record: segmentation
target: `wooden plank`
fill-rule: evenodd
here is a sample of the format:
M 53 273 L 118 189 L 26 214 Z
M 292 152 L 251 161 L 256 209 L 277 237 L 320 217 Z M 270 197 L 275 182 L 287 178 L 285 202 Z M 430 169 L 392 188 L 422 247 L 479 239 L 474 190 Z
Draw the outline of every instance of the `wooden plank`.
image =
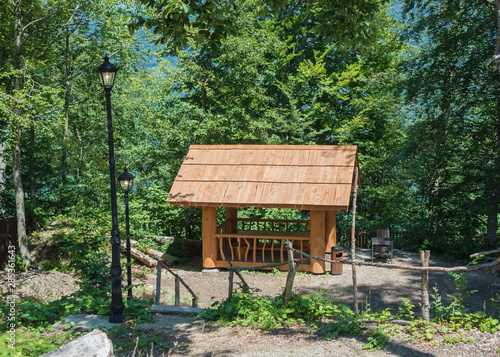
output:
M 344 165 L 349 166 L 355 166 L 356 162 L 357 154 L 357 150 L 351 150 L 349 151 L 345 151 L 345 158 Z
M 311 150 L 307 149 L 309 150 L 304 150 L 300 151 L 299 158 L 299 163 L 297 163 L 301 166 L 305 166 L 308 165 L 310 161 L 309 160 L 309 154 Z
M 212 151 L 208 151 L 212 153 L 212 155 L 210 155 L 210 161 L 206 163 L 213 165 L 217 165 L 225 163 L 224 159 L 227 157 L 227 150 L 214 150 Z
M 199 149 L 190 149 L 188 153 L 187 158 L 189 158 L 188 163 L 189 164 L 205 164 L 208 162 L 210 155 L 210 151 Z
M 225 170 L 221 170 L 221 167 L 217 165 L 205 165 L 205 171 L 204 173 L 205 177 L 203 181 L 217 181 L 219 176 L 220 176 L 224 175 L 221 173 Z
M 203 201 L 207 202 L 216 203 L 221 203 L 223 202 L 223 198 L 225 191 L 225 185 L 222 184 L 217 182 L 208 182 L 204 183 L 205 186 L 203 196 Z
M 200 180 L 206 177 L 205 173 L 206 165 L 184 165 L 181 167 L 185 167 L 188 169 L 182 179 L 185 180 Z
M 328 166 L 332 165 L 333 151 L 331 150 L 322 150 L 319 152 L 318 163 L 319 165 L 323 165 Z
M 334 151 L 333 152 L 332 160 L 331 164 L 337 166 L 344 166 L 345 158 L 345 151 L 341 150 L 336 150 Z
M 292 165 L 294 150 L 284 150 L 283 164 L 288 165 Z
M 317 162 L 319 150 L 309 150 L 309 154 L 308 163 L 307 161 L 306 165 L 312 165 L 317 166 L 318 164 L 318 162 Z
M 215 268 L 215 262 L 217 259 L 217 240 L 216 236 L 217 216 L 217 211 L 216 207 L 202 207 L 202 244 L 203 266 L 205 268 Z
M 240 203 L 244 202 L 247 203 L 251 203 L 255 202 L 255 195 L 257 187 L 257 183 L 251 182 L 246 182 L 248 183 L 244 183 L 244 187 L 240 190 L 240 194 L 237 201 Z
M 283 166 L 281 170 L 280 176 L 278 182 L 285 183 L 293 183 L 297 182 L 297 179 L 299 172 L 296 167 L 290 166 Z
M 354 167 L 339 167 L 337 173 L 337 178 L 335 182 L 339 184 L 351 184 L 353 180 Z
M 286 151 L 292 152 L 292 158 L 290 162 L 290 165 L 297 166 L 299 165 L 300 153 L 298 150 L 288 150 Z

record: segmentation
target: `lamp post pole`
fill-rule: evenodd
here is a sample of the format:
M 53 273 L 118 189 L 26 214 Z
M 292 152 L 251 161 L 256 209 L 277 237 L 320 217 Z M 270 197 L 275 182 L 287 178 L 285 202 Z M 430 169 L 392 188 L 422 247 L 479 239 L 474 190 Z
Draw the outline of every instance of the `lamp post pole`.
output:
M 125 198 L 126 230 L 126 234 L 127 264 L 127 299 L 132 299 L 132 291 L 131 268 L 131 254 L 130 237 L 129 214 L 129 195 L 128 190 L 125 194 Z
M 122 271 L 120 263 L 120 239 L 118 227 L 117 209 L 116 184 L 114 150 L 112 121 L 111 108 L 111 90 L 113 86 L 115 74 L 118 69 L 114 65 L 109 62 L 109 57 L 106 55 L 104 59 L 105 61 L 98 69 L 101 81 L 105 91 L 107 106 L 108 139 L 109 153 L 109 164 L 110 172 L 111 194 L 112 223 L 111 238 L 112 249 L 111 258 L 111 266 L 112 292 L 110 309 L 112 314 L 108 321 L 112 323 L 119 323 L 123 322 L 123 312 L 124 308 L 122 294 L 122 279 L 121 277 Z
M 131 257 L 130 236 L 129 213 L 129 192 L 132 187 L 134 178 L 136 177 L 129 173 L 127 168 L 125 168 L 123 173 L 118 177 L 120 184 L 125 196 L 125 203 L 126 225 L 126 233 L 127 241 L 126 239 L 127 259 L 127 290 L 128 292 L 127 299 L 132 299 L 132 289 L 131 266 Z

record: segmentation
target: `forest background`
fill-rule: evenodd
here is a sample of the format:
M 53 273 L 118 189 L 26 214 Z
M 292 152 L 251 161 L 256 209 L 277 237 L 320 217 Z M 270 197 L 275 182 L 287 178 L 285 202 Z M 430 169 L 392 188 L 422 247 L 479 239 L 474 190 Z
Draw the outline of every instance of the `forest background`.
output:
M 131 232 L 137 235 L 167 235 L 182 238 L 200 238 L 201 209 L 169 206 L 166 201 L 171 184 L 191 144 L 253 144 L 358 145 L 362 183 L 358 197 L 357 228 L 365 231 L 384 228 L 407 233 L 399 244 L 407 249 L 426 249 L 455 259 L 498 243 L 498 211 L 500 204 L 500 85 L 497 38 L 499 1 L 484 0 L 452 1 L 320 0 L 160 1 L 10 0 L 0 3 L 0 217 L 17 219 L 21 258 L 29 265 L 26 234 L 55 219 L 98 230 L 107 236 L 111 230 L 106 105 L 96 70 L 106 53 L 119 69 L 111 97 L 117 174 L 125 167 L 137 177 L 130 198 Z M 293 218 L 308 212 L 247 209 L 246 216 Z M 338 229 L 349 230 L 349 212 L 338 213 Z M 120 226 L 124 227 L 124 200 L 118 199 Z

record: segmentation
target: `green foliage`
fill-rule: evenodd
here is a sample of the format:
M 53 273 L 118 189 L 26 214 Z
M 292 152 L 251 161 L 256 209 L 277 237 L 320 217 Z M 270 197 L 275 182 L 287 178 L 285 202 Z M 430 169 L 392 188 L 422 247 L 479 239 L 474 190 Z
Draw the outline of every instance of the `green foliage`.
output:
M 37 357 L 52 351 L 56 349 L 60 346 L 60 342 L 53 338 L 49 337 L 42 337 L 39 329 L 31 329 L 27 330 L 18 330 L 16 333 L 16 341 L 15 348 L 9 347 L 9 333 L 4 333 L 0 335 L 0 356 L 19 357 Z
M 207 309 L 198 316 L 200 319 L 217 320 L 223 324 L 230 323 L 258 327 L 265 329 L 275 329 L 278 325 L 285 326 L 292 326 L 295 322 L 308 323 L 320 320 L 323 317 L 334 317 L 342 314 L 347 315 L 352 319 L 353 313 L 346 305 L 336 305 L 330 302 L 325 301 L 316 295 L 293 296 L 285 308 L 282 304 L 282 297 L 271 298 L 271 297 L 254 296 L 247 293 L 239 293 L 234 295 L 232 301 L 226 300 L 222 302 L 217 302 L 212 305 L 211 309 Z
M 381 329 L 378 329 L 370 333 L 373 334 L 367 339 L 371 342 L 369 342 L 363 346 L 363 350 L 370 350 L 383 349 L 389 341 L 389 338 L 385 335 L 385 331 Z

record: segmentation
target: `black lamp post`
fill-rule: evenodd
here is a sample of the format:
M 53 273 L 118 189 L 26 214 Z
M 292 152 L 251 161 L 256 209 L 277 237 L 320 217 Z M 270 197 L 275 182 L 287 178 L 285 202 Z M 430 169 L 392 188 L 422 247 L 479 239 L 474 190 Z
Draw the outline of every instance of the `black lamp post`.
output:
M 118 177 L 122 189 L 125 195 L 125 203 L 126 225 L 126 233 L 127 241 L 126 239 L 127 261 L 127 285 L 128 294 L 127 299 L 132 299 L 132 290 L 131 267 L 130 242 L 130 237 L 129 214 L 129 206 L 128 195 L 133 185 L 134 176 L 128 172 L 127 168 L 124 168 L 124 172 Z
M 109 58 L 106 54 L 104 58 L 104 63 L 98 67 L 98 71 L 101 83 L 105 91 L 107 106 L 108 136 L 109 156 L 109 162 L 111 185 L 112 230 L 111 231 L 112 257 L 111 269 L 112 289 L 112 296 L 110 308 L 112 314 L 108 321 L 112 323 L 119 323 L 123 322 L 123 310 L 124 308 L 122 295 L 121 276 L 122 271 L 120 263 L 120 239 L 118 227 L 116 191 L 116 183 L 115 168 L 114 151 L 112 121 L 111 110 L 111 92 L 114 82 L 116 73 L 119 69 L 109 62 Z

